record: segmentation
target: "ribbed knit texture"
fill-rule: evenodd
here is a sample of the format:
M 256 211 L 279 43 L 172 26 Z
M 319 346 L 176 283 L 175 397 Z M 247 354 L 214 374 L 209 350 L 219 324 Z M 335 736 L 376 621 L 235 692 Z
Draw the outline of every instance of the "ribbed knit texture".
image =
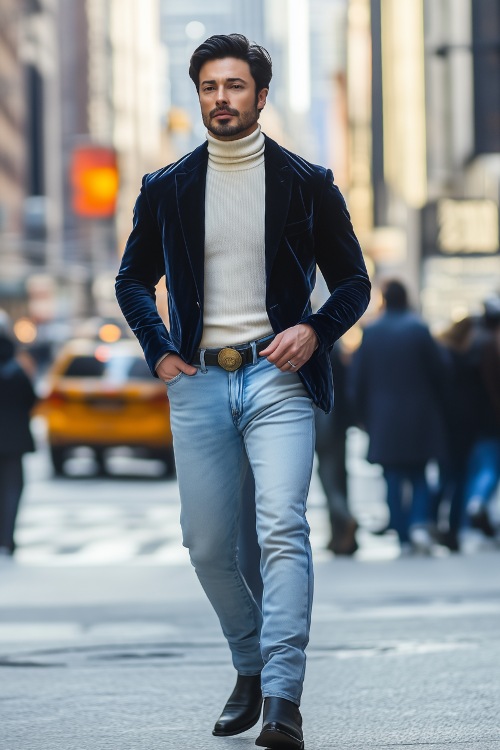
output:
M 220 141 L 207 134 L 209 156 L 206 183 L 205 226 L 205 251 L 204 328 L 200 347 L 207 348 L 238 344 L 257 339 L 272 333 L 265 306 L 265 194 L 264 137 L 259 127 L 250 136 L 234 141 Z

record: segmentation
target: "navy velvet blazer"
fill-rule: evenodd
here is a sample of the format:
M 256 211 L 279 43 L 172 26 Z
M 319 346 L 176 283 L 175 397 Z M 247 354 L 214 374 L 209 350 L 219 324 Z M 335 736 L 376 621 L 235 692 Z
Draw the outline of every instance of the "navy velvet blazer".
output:
M 317 335 L 320 347 L 298 373 L 315 403 L 328 413 L 333 406 L 333 389 L 331 369 L 328 353 L 334 342 L 357 321 L 367 307 L 370 294 L 370 284 L 359 244 L 353 230 L 343 196 L 334 184 L 332 171 L 309 163 L 265 137 L 265 204 L 266 307 L 272 329 L 277 333 L 299 323 L 311 324 Z M 133 229 L 127 243 L 116 283 L 117 300 L 127 321 L 143 348 L 146 360 L 153 374 L 156 363 L 165 352 L 176 352 L 187 362 L 191 361 L 201 339 L 203 328 L 204 291 L 204 262 L 205 188 L 209 145 L 205 143 L 179 161 L 143 178 L 142 189 L 135 206 Z M 331 295 L 318 312 L 312 313 L 310 298 L 315 282 L 317 264 L 322 271 Z M 169 307 L 169 331 L 156 311 L 155 286 L 164 274 L 166 278 Z

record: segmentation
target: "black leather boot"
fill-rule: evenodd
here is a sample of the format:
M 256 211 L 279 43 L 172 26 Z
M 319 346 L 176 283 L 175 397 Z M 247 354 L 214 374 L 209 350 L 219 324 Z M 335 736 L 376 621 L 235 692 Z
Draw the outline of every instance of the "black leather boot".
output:
M 299 708 L 296 704 L 286 699 L 275 697 L 266 697 L 264 702 L 263 725 L 261 733 L 256 741 L 256 745 L 274 750 L 303 750 L 304 746 L 302 727 L 302 719 Z
M 252 676 L 238 675 L 236 685 L 223 710 L 221 715 L 215 725 L 212 733 L 216 736 L 230 736 L 242 733 L 255 725 L 260 717 L 262 705 L 262 698 L 260 674 Z

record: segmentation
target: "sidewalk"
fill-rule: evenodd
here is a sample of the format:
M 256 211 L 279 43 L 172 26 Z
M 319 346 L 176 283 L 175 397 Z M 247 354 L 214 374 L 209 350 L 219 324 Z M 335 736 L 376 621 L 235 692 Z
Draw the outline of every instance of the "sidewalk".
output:
M 223 739 L 211 737 L 211 729 L 234 683 L 234 672 L 216 620 L 190 567 L 132 566 L 41 568 L 3 562 L 0 568 L 0 662 L 1 750 L 192 750 L 248 750 L 253 747 L 259 726 L 238 737 Z M 474 555 L 390 560 L 371 563 L 347 559 L 320 560 L 316 567 L 316 595 L 303 706 L 306 750 L 330 750 L 334 748 L 396 748 L 414 745 L 440 750 L 455 748 L 499 748 L 500 739 L 498 708 L 500 704 L 500 584 L 498 551 Z

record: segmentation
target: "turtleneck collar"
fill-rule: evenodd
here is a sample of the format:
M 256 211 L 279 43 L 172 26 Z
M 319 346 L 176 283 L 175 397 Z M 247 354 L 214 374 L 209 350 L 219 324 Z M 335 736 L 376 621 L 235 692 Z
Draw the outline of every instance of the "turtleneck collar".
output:
M 244 170 L 253 168 L 260 165 L 264 160 L 265 139 L 259 125 L 256 130 L 249 135 L 243 138 L 231 141 L 222 141 L 215 138 L 208 132 L 207 133 L 209 160 L 209 167 L 219 171 L 234 170 Z

